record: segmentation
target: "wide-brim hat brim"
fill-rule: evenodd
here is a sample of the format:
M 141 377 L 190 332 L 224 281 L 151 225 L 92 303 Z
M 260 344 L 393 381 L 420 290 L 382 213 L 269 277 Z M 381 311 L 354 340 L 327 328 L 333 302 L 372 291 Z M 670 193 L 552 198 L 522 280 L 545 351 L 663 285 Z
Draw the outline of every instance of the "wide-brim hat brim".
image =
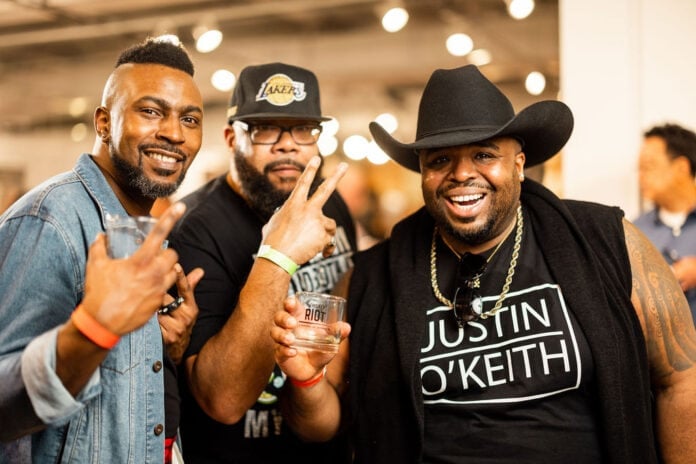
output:
M 410 170 L 420 172 L 418 151 L 424 149 L 443 148 L 470 144 L 498 137 L 509 136 L 520 140 L 526 159 L 525 166 L 529 167 L 540 164 L 557 154 L 567 142 L 572 132 L 574 122 L 571 110 L 561 101 L 541 101 L 533 104 L 521 111 L 502 126 L 468 126 L 451 128 L 440 133 L 429 134 L 412 143 L 402 143 L 395 139 L 381 126 L 375 122 L 370 122 L 369 129 L 375 141 L 385 153 L 398 163 Z

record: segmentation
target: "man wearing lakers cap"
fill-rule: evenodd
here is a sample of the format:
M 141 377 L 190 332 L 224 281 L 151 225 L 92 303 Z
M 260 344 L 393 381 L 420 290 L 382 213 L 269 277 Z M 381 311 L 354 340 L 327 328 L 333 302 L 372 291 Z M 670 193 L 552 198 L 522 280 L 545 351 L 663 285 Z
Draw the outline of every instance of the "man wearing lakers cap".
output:
M 345 170 L 344 164 L 319 187 L 321 162 L 317 145 L 322 121 L 329 119 L 321 115 L 318 83 L 315 75 L 306 69 L 281 63 L 271 63 L 243 68 L 233 93 L 224 134 L 233 159 L 228 173 L 217 178 L 182 200 L 188 205 L 187 213 L 169 237 L 184 269 L 203 267 L 207 274 L 197 287 L 196 296 L 200 311 L 188 351 L 184 354 L 181 433 L 184 456 L 187 463 L 275 463 L 288 456 L 300 463 L 324 463 L 330 455 L 332 463 L 350 462 L 350 455 L 342 438 L 323 444 L 301 443 L 284 423 L 279 405 L 279 395 L 294 380 L 287 378 L 274 363 L 273 342 L 269 335 L 273 315 L 288 294 L 303 290 L 329 293 L 340 277 L 352 266 L 352 254 L 356 247 L 354 226 L 346 205 L 333 189 Z

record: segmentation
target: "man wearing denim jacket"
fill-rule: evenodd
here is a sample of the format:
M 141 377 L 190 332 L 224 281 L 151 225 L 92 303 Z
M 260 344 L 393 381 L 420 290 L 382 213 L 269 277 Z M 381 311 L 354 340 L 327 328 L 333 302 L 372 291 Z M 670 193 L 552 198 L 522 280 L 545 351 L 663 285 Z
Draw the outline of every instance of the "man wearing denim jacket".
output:
M 17 201 L 0 219 L 0 442 L 0 463 L 31 462 L 96 463 L 160 463 L 164 462 L 165 422 L 163 340 L 168 352 L 183 351 L 175 345 L 186 342 L 197 311 L 191 290 L 203 274 L 199 269 L 185 277 L 173 250 L 161 246 L 185 208 L 179 203 L 167 210 L 139 250 L 128 259 L 108 259 L 103 233 L 106 215 L 147 215 L 157 197 L 169 196 L 177 188 L 200 147 L 202 135 L 202 98 L 193 78 L 193 66 L 183 47 L 151 39 L 123 52 L 105 86 L 102 104 L 95 112 L 94 124 L 97 134 L 92 154 L 82 154 L 73 170 L 50 179 Z M 185 302 L 171 315 L 154 316 L 159 308 L 173 299 L 165 291 L 175 283 Z

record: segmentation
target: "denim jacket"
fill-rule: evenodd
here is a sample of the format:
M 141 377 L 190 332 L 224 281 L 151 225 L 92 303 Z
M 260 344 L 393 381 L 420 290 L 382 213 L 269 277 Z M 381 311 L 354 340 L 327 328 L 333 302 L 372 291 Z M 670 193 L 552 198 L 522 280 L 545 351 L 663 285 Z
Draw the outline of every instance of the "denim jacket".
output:
M 0 217 L 0 380 L 0 441 L 16 440 L 0 445 L 0 463 L 28 462 L 28 453 L 33 463 L 162 463 L 164 454 L 164 393 L 162 363 L 162 340 L 157 318 L 153 317 L 144 327 L 122 338 L 94 373 L 86 386 L 75 398 L 71 396 L 55 374 L 56 337 L 59 326 L 66 322 L 83 297 L 85 264 L 89 245 L 104 228 L 105 213 L 125 215 L 125 211 L 99 169 L 89 155 L 83 153 L 72 171 L 61 174 L 33 189 Z

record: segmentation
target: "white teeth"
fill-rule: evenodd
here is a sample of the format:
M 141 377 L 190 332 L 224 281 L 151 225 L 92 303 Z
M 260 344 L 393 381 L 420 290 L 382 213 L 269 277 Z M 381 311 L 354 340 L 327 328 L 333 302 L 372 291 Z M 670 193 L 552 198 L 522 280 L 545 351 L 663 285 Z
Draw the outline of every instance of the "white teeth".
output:
M 176 163 L 177 159 L 173 157 L 167 156 L 160 154 L 154 153 L 149 155 L 151 156 L 150 157 L 159 161 L 166 163 Z
M 483 198 L 483 194 L 475 194 L 473 195 L 466 195 L 454 196 L 450 198 L 451 201 L 456 202 L 464 202 L 475 201 L 480 199 Z

